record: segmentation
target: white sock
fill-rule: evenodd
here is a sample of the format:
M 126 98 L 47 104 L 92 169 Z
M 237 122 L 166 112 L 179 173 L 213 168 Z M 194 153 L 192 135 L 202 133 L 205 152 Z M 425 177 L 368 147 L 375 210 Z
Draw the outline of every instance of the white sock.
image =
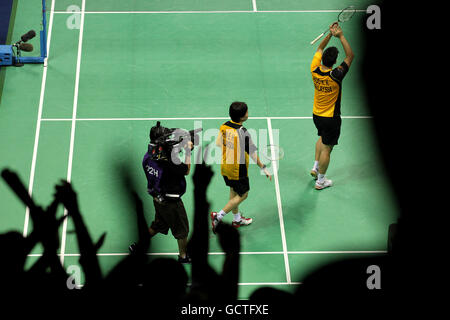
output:
M 319 172 L 318 177 L 318 182 L 322 183 L 325 177 L 325 174 L 320 174 Z
M 232 215 L 235 217 L 233 217 L 233 221 L 237 222 L 241 220 L 241 216 L 240 212 L 237 213 Z
M 217 216 L 216 216 L 219 221 L 223 219 L 223 217 L 227 214 L 222 210 L 220 210 L 217 214 Z
M 319 161 L 315 161 L 313 167 L 314 170 L 318 170 L 319 165 Z

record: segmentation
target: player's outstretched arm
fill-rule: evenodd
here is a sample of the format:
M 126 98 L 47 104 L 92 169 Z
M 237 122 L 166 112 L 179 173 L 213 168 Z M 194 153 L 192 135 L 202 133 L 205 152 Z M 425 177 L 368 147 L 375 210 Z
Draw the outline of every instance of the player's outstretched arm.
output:
M 318 52 L 322 53 L 324 49 L 325 49 L 329 42 L 332 36 L 332 32 L 331 32 L 334 27 L 336 23 L 331 24 L 330 27 L 329 26 L 330 30 L 326 36 L 320 43 L 317 50 Z
M 346 57 L 343 62 L 347 62 L 346 63 L 349 68 L 354 58 L 354 54 L 350 45 L 345 37 L 341 28 L 337 24 L 331 31 L 332 34 L 340 40 L 345 52 L 346 56 Z

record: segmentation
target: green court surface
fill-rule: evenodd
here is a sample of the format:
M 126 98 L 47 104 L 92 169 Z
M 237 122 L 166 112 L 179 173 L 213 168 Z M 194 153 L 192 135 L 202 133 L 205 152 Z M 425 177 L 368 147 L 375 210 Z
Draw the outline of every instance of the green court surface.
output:
M 361 69 L 361 27 L 369 1 L 358 1 L 356 16 L 342 27 L 356 56 L 343 85 L 342 109 L 343 123 L 339 145 L 335 148 L 327 175 L 335 182 L 333 188 L 317 191 L 309 174 L 314 158 L 314 148 L 317 136 L 312 117 L 313 88 L 309 67 L 316 48 L 308 43 L 322 32 L 351 1 L 327 0 L 314 1 L 246 0 L 181 0 L 163 1 L 49 0 L 47 5 L 49 58 L 47 67 L 35 65 L 7 69 L 0 108 L 0 168 L 8 167 L 18 172 L 39 204 L 48 205 L 52 199 L 53 187 L 60 179 L 69 179 L 78 193 L 82 213 L 94 240 L 107 231 L 106 241 L 98 254 L 105 275 L 127 254 L 128 245 L 137 239 L 132 210 L 124 198 L 118 168 L 124 165 L 139 184 L 148 222 L 152 221 L 154 213 L 151 200 L 146 193 L 146 181 L 140 164 L 147 147 L 149 130 L 160 118 L 163 126 L 190 129 L 200 126 L 204 128 L 203 146 L 213 140 L 215 136 L 205 134 L 227 121 L 229 103 L 237 100 L 248 102 L 250 119 L 245 123 L 258 146 L 266 145 L 272 135 L 284 149 L 285 157 L 277 163 L 268 163 L 269 167 L 279 167 L 271 182 L 262 175 L 253 163 L 249 169 L 251 192 L 240 210 L 255 221 L 251 226 L 239 229 L 242 245 L 239 297 L 245 299 L 258 287 L 267 285 L 293 292 L 311 270 L 338 259 L 386 254 L 388 225 L 397 220 L 398 211 L 382 166 L 363 92 Z M 30 229 L 25 208 L 2 181 L 0 185 L 0 232 L 11 230 L 28 233 Z M 40 30 L 39 4 L 19 0 L 12 39 L 18 38 L 30 29 Z M 70 219 L 61 231 L 61 257 L 66 267 L 78 264 L 79 252 Z M 213 164 L 214 176 L 207 194 L 213 211 L 218 211 L 225 205 L 229 193 L 220 175 L 220 164 Z M 153 237 L 150 256 L 177 257 L 177 244 L 170 234 Z M 210 263 L 219 272 L 224 257 L 215 236 L 210 232 Z M 187 191 L 183 199 L 191 224 L 193 220 L 193 186 L 189 176 Z M 27 263 L 31 263 L 42 253 L 38 246 Z M 344 56 L 339 40 L 332 39 L 329 45 L 336 45 Z M 74 16 L 74 6 L 82 11 Z M 224 221 L 232 222 L 229 214 Z

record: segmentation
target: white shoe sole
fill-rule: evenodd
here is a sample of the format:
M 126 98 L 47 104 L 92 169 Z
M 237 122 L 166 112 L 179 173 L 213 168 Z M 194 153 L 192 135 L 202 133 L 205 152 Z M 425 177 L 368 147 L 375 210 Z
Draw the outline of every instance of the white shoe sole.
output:
M 316 182 L 315 187 L 316 190 L 320 190 L 333 186 L 332 181 L 330 184 L 324 185 L 318 185 Z

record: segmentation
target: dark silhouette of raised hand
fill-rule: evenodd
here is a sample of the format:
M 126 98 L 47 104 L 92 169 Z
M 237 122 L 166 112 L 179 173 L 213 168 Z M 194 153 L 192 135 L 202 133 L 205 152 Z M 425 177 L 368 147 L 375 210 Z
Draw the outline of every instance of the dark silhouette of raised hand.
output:
M 222 279 L 224 295 L 227 299 L 236 300 L 238 296 L 239 269 L 240 255 L 240 236 L 237 229 L 226 223 L 221 223 L 216 227 L 216 232 L 218 235 L 220 244 L 225 253 L 225 259 L 223 267 L 222 276 L 221 274 Z
M 147 223 L 145 218 L 142 200 L 133 189 L 129 195 L 129 201 L 134 202 L 136 210 L 135 211 L 137 218 L 137 223 L 139 239 L 132 253 L 116 265 L 108 274 L 105 279 L 107 287 L 114 287 L 116 290 L 119 289 L 123 291 L 135 290 L 139 284 L 140 286 L 146 277 L 145 273 L 147 272 L 146 267 L 148 260 L 147 253 L 150 247 L 150 241 L 151 237 L 147 227 Z
M 46 269 L 50 266 L 51 274 L 51 280 L 55 287 L 56 291 L 63 291 L 67 289 L 66 285 L 67 275 L 57 255 L 57 252 L 59 248 L 59 228 L 66 217 L 64 217 L 57 219 L 56 214 L 59 201 L 55 199 L 45 211 L 41 207 L 33 206 L 30 210 L 30 216 L 32 217 L 33 225 L 33 229 L 29 237 L 33 241 L 39 241 L 42 243 L 44 250 L 42 255 L 38 261 L 28 270 L 29 276 L 33 277 L 35 274 L 37 278 L 42 274 L 46 274 Z
M 13 250 L 14 255 L 6 259 L 13 269 L 9 268 L 9 271 L 1 274 L 9 275 L 4 277 L 5 281 L 5 288 L 11 289 L 11 292 L 19 291 L 24 300 L 30 303 L 32 299 L 36 303 L 40 303 L 43 296 L 38 293 L 45 291 L 49 294 L 47 298 L 61 297 L 67 291 L 66 283 L 67 275 L 57 255 L 57 251 L 59 247 L 59 241 L 58 230 L 64 218 L 57 219 L 56 214 L 59 201 L 55 199 L 45 210 L 40 206 L 35 203 L 17 174 L 5 168 L 1 173 L 2 177 L 11 189 L 17 196 L 29 209 L 29 213 L 33 224 L 33 228 L 29 235 L 25 237 L 16 232 L 10 232 L 0 238 L 0 247 L 6 244 L 6 249 Z M 26 260 L 31 251 L 38 242 L 42 243 L 43 249 L 43 253 L 35 263 L 25 272 L 24 268 Z M 2 264 L 3 267 L 8 264 Z
M 215 272 L 207 262 L 209 247 L 209 204 L 206 197 L 207 189 L 214 174 L 210 166 L 206 164 L 206 157 L 204 157 L 202 163 L 196 165 L 193 177 L 194 189 L 194 211 L 195 209 L 193 234 L 188 244 L 188 252 L 192 259 L 192 286 L 187 300 L 221 302 L 234 300 L 237 298 L 239 269 L 239 261 L 240 241 L 238 231 L 230 225 L 223 223 L 217 229 L 217 233 L 222 248 L 226 255 L 222 273 L 220 275 Z M 208 146 L 204 154 L 207 154 Z
M 60 184 L 55 186 L 55 199 L 62 203 L 67 210 L 68 215 L 71 217 L 74 224 L 77 237 L 78 246 L 80 251 L 80 257 L 79 261 L 85 273 L 85 284 L 82 290 L 87 290 L 91 287 L 101 286 L 102 276 L 97 256 L 97 252 L 103 243 L 107 233 L 103 233 L 99 240 L 94 244 L 90 236 L 79 210 L 77 195 L 68 181 L 61 180 Z

